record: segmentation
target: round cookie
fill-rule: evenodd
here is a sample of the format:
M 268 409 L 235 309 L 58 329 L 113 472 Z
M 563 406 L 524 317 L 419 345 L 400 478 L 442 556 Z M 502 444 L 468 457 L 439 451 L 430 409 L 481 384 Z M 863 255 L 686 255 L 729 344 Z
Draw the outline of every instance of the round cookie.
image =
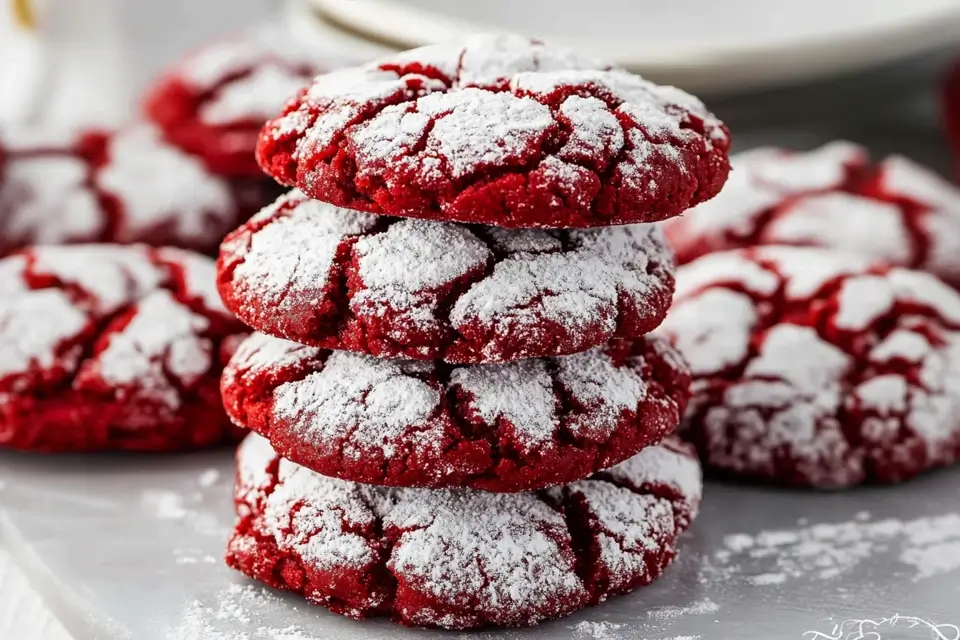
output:
M 244 328 L 223 309 L 213 287 L 214 267 L 210 259 L 177 249 L 150 249 L 140 246 L 84 245 L 32 248 L 0 260 L 0 448 L 51 452 L 121 450 L 158 451 L 195 449 L 235 439 L 241 434 L 224 415 L 218 387 L 222 368 Z
M 953 284 L 960 284 L 960 190 L 925 168 L 901 156 L 891 156 L 871 167 L 866 149 L 847 142 L 835 142 L 805 153 L 764 147 L 732 157 L 733 171 L 723 191 L 715 198 L 664 224 L 669 242 L 675 248 L 679 262 L 686 263 L 710 252 L 761 245 L 788 245 L 821 247 L 859 253 L 896 265 L 929 271 Z
M 162 74 L 148 91 L 144 99 L 143 109 L 146 117 L 160 128 L 171 143 L 203 159 L 213 172 L 226 176 L 262 177 L 254 155 L 258 133 L 264 122 L 282 109 L 286 100 L 307 84 L 321 70 L 320 55 L 297 44 L 296 39 L 280 25 L 267 25 L 212 44 L 190 55 Z
M 493 362 L 578 352 L 602 344 L 614 337 L 636 337 L 650 332 L 663 320 L 672 298 L 674 262 L 661 232 L 655 225 L 635 225 L 584 230 L 504 230 L 492 227 L 375 216 L 315 201 L 294 190 L 229 235 L 222 245 L 218 268 L 219 290 L 230 311 L 257 330 L 305 344 L 367 353 L 380 357 L 404 357 L 464 363 Z
M 0 255 L 28 245 L 99 242 L 132 243 L 141 242 L 155 246 L 176 246 L 203 251 L 213 251 L 225 234 L 251 211 L 240 205 L 238 193 L 232 184 L 209 173 L 198 160 L 166 144 L 151 126 L 137 126 L 112 133 L 90 132 L 79 134 L 9 132 L 0 136 L 7 152 L 0 176 Z M 244 204 L 250 206 L 255 198 L 247 189 Z
M 692 451 L 675 439 L 649 448 L 624 463 L 579 482 L 537 493 L 499 494 L 467 490 L 388 489 L 327 478 L 278 456 L 267 441 L 255 434 L 248 437 L 238 451 L 236 502 L 239 519 L 227 550 L 228 565 L 272 587 L 293 592 L 351 618 L 389 615 L 400 624 L 457 629 L 485 626 L 532 626 L 545 619 L 559 617 L 650 583 L 659 578 L 677 554 L 677 539 L 696 515 L 702 492 L 700 467 Z
M 656 221 L 670 217 L 718 193 L 727 175 L 730 138 L 726 127 L 695 98 L 675 88 L 658 86 L 640 77 L 557 48 L 512 35 L 482 35 L 469 38 L 461 45 L 436 45 L 401 53 L 366 65 L 323 75 L 289 101 L 282 114 L 264 125 L 256 154 L 263 169 L 284 185 L 296 186 L 312 197 L 354 209 L 390 215 L 511 227 L 569 228 Z
M 255 333 L 241 345 L 224 371 L 221 388 L 227 412 L 236 424 L 266 436 L 283 456 L 327 476 L 377 485 L 420 487 L 466 487 L 499 492 L 527 491 L 574 481 L 621 462 L 676 430 L 689 394 L 689 372 L 675 351 L 660 339 L 618 340 L 585 353 L 501 364 L 460 367 L 425 361 L 385 360 L 343 351 L 326 351 Z
M 832 488 L 867 482 L 890 483 L 906 480 L 928 469 L 954 462 L 960 454 L 960 296 L 931 274 L 879 264 L 863 256 L 813 248 L 761 247 L 707 255 L 679 269 L 676 302 L 658 333 L 670 339 L 691 364 L 694 391 L 684 419 L 683 434 L 698 446 L 705 466 L 730 475 L 785 484 Z

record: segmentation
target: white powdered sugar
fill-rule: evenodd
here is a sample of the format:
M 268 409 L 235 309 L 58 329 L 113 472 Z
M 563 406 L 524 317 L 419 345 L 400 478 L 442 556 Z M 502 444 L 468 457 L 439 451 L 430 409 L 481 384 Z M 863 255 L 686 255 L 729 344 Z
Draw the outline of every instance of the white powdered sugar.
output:
M 440 402 L 440 392 L 427 383 L 405 373 L 403 361 L 388 361 L 342 351 L 335 351 L 330 354 L 321 370 L 311 374 L 302 380 L 283 384 L 275 392 L 274 413 L 281 419 L 294 421 L 304 429 L 309 440 L 322 449 L 334 446 L 342 447 L 342 455 L 358 459 L 371 449 L 375 449 L 388 458 L 404 452 L 394 450 L 400 440 L 417 449 L 430 449 L 440 445 L 441 427 L 431 419 Z
M 38 244 L 96 238 L 103 230 L 105 220 L 96 196 L 89 187 L 90 167 L 85 161 L 68 153 L 60 153 L 8 158 L 3 166 L 3 177 L 0 181 L 0 233 L 11 240 L 26 239 Z
M 228 186 L 224 180 L 208 172 L 201 161 L 163 142 L 157 130 L 149 126 L 143 125 L 119 132 L 111 138 L 108 151 L 109 161 L 95 176 L 96 185 L 104 192 L 114 195 L 120 200 L 122 215 L 121 227 L 118 231 L 118 240 L 125 241 L 152 228 L 167 226 L 186 237 L 202 236 L 212 225 L 222 226 L 235 218 L 235 205 Z
M 227 313 L 216 287 L 216 273 L 215 262 L 203 255 L 190 251 L 173 248 L 161 248 L 156 250 L 156 255 L 162 260 L 178 266 L 184 280 L 185 292 L 188 297 L 199 299 L 208 310 Z
M 212 361 L 212 342 L 198 335 L 210 325 L 205 317 L 196 314 L 174 299 L 168 291 L 162 290 L 149 294 L 138 302 L 136 314 L 121 330 L 110 334 L 106 348 L 86 363 L 84 369 L 112 385 L 135 385 L 139 393 L 172 409 L 180 408 L 180 387 L 188 388 L 209 370 Z
M 65 377 L 75 390 L 100 392 L 108 388 L 116 391 L 119 400 L 134 396 L 157 403 L 157 408 L 179 409 L 182 390 L 190 388 L 209 372 L 214 360 L 212 339 L 202 336 L 210 327 L 210 321 L 198 311 L 194 311 L 165 288 L 166 269 L 146 248 L 103 245 L 81 245 L 60 247 L 39 247 L 30 251 L 31 263 L 19 255 L 0 261 L 0 280 L 7 280 L 0 290 L 0 377 L 21 376 L 20 384 L 28 385 L 40 373 L 54 381 Z M 180 269 L 187 284 L 198 276 L 189 274 L 192 270 L 213 277 L 213 261 L 175 250 L 165 250 L 161 259 Z M 50 279 L 45 288 L 31 289 L 26 277 Z M 129 312 L 108 325 L 105 321 L 118 312 Z
M 57 358 L 58 349 L 63 341 L 74 337 L 87 326 L 88 319 L 85 313 L 79 310 L 63 292 L 55 290 L 46 290 L 19 295 L 0 295 L 0 368 L 0 382 L 8 376 L 26 374 L 33 368 L 48 368 L 53 366 Z M 74 365 L 80 354 L 76 352 L 70 359 Z
M 236 257 L 242 260 L 234 272 L 238 286 L 249 288 L 252 298 L 270 306 L 281 308 L 288 295 L 303 292 L 318 296 L 330 274 L 338 247 L 346 238 L 362 234 L 376 226 L 376 217 L 312 200 L 295 190 L 283 196 L 252 219 L 250 225 L 273 219 L 270 223 L 247 238 L 242 236 L 230 245 Z
M 880 166 L 880 182 L 884 191 L 896 197 L 905 198 L 934 209 L 941 209 L 953 217 L 960 217 L 960 189 L 956 186 L 919 164 L 903 156 L 894 155 L 885 159 Z
M 558 598 L 581 598 L 585 596 L 583 585 L 572 569 L 572 555 L 565 547 L 568 543 L 565 523 L 561 515 L 531 493 L 501 494 L 472 491 L 442 491 L 400 490 L 395 493 L 396 504 L 382 515 L 385 527 L 397 527 L 406 532 L 394 548 L 389 565 L 391 571 L 418 584 L 421 590 L 436 598 L 476 598 L 479 607 L 549 609 Z
M 634 411 L 647 395 L 647 384 L 632 367 L 616 366 L 608 355 L 597 349 L 553 359 L 557 366 L 557 379 L 577 403 L 587 409 L 581 413 L 575 413 L 567 426 L 576 437 L 597 437 L 612 432 L 625 411 Z
M 910 439 L 915 438 L 926 448 L 929 465 L 949 460 L 960 434 L 960 321 L 957 294 L 930 275 L 897 268 L 872 275 L 869 260 L 813 249 L 765 247 L 757 250 L 712 254 L 678 271 L 679 300 L 660 329 L 689 358 L 695 381 L 691 411 L 695 412 L 707 437 L 710 462 L 725 469 L 773 471 L 785 451 L 802 474 L 816 484 L 834 485 L 858 481 L 866 473 L 863 447 L 880 447 L 894 458 L 911 459 Z M 855 334 L 866 350 L 856 358 L 843 343 L 835 343 L 815 327 L 778 319 L 782 311 L 769 308 L 776 289 L 802 305 L 827 281 L 841 278 L 826 325 Z M 889 316 L 896 304 L 919 305 L 928 309 L 930 317 L 899 314 L 893 327 L 878 322 Z M 756 274 L 758 268 L 779 284 L 759 290 L 750 284 L 766 280 Z M 713 379 L 725 379 L 724 371 L 740 371 L 716 392 L 710 390 Z M 892 363 L 906 359 L 919 380 L 904 374 Z M 856 429 L 864 443 L 849 444 L 845 431 Z M 844 426 L 840 422 L 840 412 L 851 411 Z M 697 284 L 685 283 L 689 272 Z M 881 335 L 861 342 L 879 330 Z
M 476 270 L 483 269 L 492 256 L 488 247 L 464 226 L 410 219 L 405 219 L 392 224 L 385 233 L 364 237 L 357 242 L 354 248 L 361 278 L 366 288 L 355 294 L 350 304 L 354 308 L 392 309 L 407 311 L 412 318 L 428 326 L 437 322 L 436 296 L 432 294 L 433 290 L 461 279 Z
M 450 383 L 471 395 L 467 406 L 478 414 L 488 424 L 497 424 L 501 419 L 509 422 L 519 441 L 533 448 L 551 440 L 560 424 L 558 400 L 554 393 L 552 376 L 548 368 L 548 361 L 540 359 L 530 359 L 502 365 L 481 365 L 453 369 L 450 378 Z
M 292 72 L 280 65 L 265 64 L 256 69 L 242 79 L 231 82 L 222 87 L 211 100 L 202 106 L 200 112 L 201 119 L 208 124 L 223 125 L 238 121 L 263 120 L 275 115 L 281 110 L 285 102 L 307 83 L 308 79 L 300 74 Z
M 928 580 L 960 570 L 960 514 L 953 513 L 909 519 L 876 519 L 865 513 L 849 521 L 808 524 L 791 529 L 761 531 L 755 534 L 742 533 L 725 536 L 723 548 L 711 557 L 704 576 L 712 580 L 745 580 L 755 585 L 775 585 L 794 580 L 809 580 L 828 581 L 842 578 L 889 557 L 899 566 L 898 574 L 914 581 Z
M 564 159 L 577 160 L 583 158 L 612 157 L 621 150 L 625 142 L 623 129 L 619 121 L 603 101 L 596 98 L 585 98 L 574 95 L 564 100 L 560 107 L 560 114 L 570 122 L 572 132 L 558 155 Z
M 702 471 L 698 462 L 690 456 L 662 445 L 644 448 L 635 456 L 604 472 L 613 479 L 622 482 L 634 483 L 638 485 L 659 483 L 670 487 L 680 495 L 685 496 L 694 506 L 698 505 L 702 497 Z
M 630 225 L 609 228 L 568 232 L 570 248 L 565 251 L 536 252 L 517 245 L 511 248 L 519 249 L 496 264 L 492 273 L 468 289 L 452 308 L 451 317 L 454 326 L 460 327 L 478 319 L 483 325 L 508 327 L 513 324 L 541 323 L 545 320 L 576 331 L 599 325 L 608 336 L 616 330 L 618 301 L 625 299 L 642 308 L 647 298 L 663 287 L 665 272 L 672 272 L 673 261 L 662 235 L 655 225 Z M 527 232 L 526 241 L 529 245 L 537 234 L 548 239 L 548 232 Z M 658 264 L 661 269 L 649 270 L 650 263 Z
M 909 240 L 911 233 L 905 222 L 903 213 L 899 206 L 844 192 L 833 192 L 802 198 L 784 208 L 761 233 L 759 244 L 793 244 L 835 248 L 841 250 L 859 253 L 890 261 L 896 264 L 908 264 L 912 258 L 913 248 Z
M 731 158 L 731 162 L 735 167 L 744 169 L 751 174 L 754 180 L 785 195 L 791 195 L 828 190 L 839 187 L 846 179 L 848 169 L 865 164 L 868 158 L 867 150 L 859 145 L 842 140 L 831 142 L 809 152 L 788 152 L 772 148 L 761 148 L 745 152 Z

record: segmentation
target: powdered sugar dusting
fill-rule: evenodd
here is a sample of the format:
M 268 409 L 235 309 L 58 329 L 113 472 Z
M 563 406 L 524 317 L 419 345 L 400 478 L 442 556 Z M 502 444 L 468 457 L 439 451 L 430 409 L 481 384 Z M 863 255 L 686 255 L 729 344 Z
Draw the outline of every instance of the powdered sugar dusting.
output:
M 905 238 L 910 238 L 910 232 L 905 223 L 902 211 L 895 205 L 851 194 L 836 192 L 802 198 L 783 209 L 763 231 L 760 236 L 762 244 L 794 244 L 836 248 L 888 260 L 896 264 L 908 264 L 912 257 L 912 248 Z
M 156 265 L 146 258 L 144 251 L 135 248 L 130 250 L 118 249 L 109 245 L 80 245 L 60 247 L 39 247 L 32 250 L 33 261 L 32 270 L 37 274 L 51 276 L 62 282 L 72 284 L 89 293 L 95 299 L 90 302 L 97 311 L 104 314 L 112 313 L 122 305 L 158 286 L 164 274 Z
M 496 424 L 501 419 L 507 421 L 518 434 L 522 443 L 535 446 L 551 441 L 560 423 L 556 398 L 553 389 L 553 383 L 546 360 L 531 359 L 503 365 L 480 365 L 455 369 L 451 374 L 450 382 L 472 396 L 469 404 L 488 424 Z
M 713 254 L 679 269 L 678 289 L 684 292 L 660 329 L 689 358 L 694 375 L 694 396 L 687 419 L 702 433 L 709 462 L 719 468 L 768 476 L 783 468 L 785 454 L 805 483 L 830 486 L 861 482 L 873 468 L 892 469 L 893 462 L 870 460 L 881 450 L 898 464 L 916 464 L 907 475 L 954 459 L 960 440 L 960 334 L 956 313 L 960 296 L 927 274 L 897 268 L 884 270 L 862 258 L 815 249 L 764 247 L 752 250 Z M 808 327 L 796 309 L 808 308 L 810 298 L 829 280 L 839 280 L 827 316 Z M 758 267 L 780 283 L 764 292 L 750 289 Z M 898 305 L 921 305 L 929 310 L 923 317 L 898 312 Z M 853 352 L 839 333 L 855 335 L 859 351 Z M 788 309 L 777 306 L 775 291 L 787 293 Z M 893 363 L 909 361 L 912 375 Z M 849 441 L 847 432 L 857 429 L 859 441 Z M 925 452 L 920 459 L 913 457 L 920 446 Z M 684 282 L 690 272 L 696 286 Z
M 322 370 L 311 374 L 301 381 L 282 384 L 275 392 L 275 413 L 282 419 L 295 420 L 307 429 L 311 441 L 321 448 L 342 440 L 345 456 L 358 457 L 374 447 L 388 458 L 399 452 L 394 449 L 398 441 L 405 440 L 417 449 L 430 449 L 441 444 L 441 426 L 430 420 L 440 401 L 439 392 L 423 381 L 405 374 L 401 362 L 382 360 L 360 355 L 335 351 L 330 354 Z M 348 431 L 349 437 L 341 439 Z
M 207 372 L 212 363 L 212 342 L 199 334 L 209 327 L 209 320 L 194 313 L 177 301 L 166 291 L 157 291 L 148 295 L 139 302 L 136 314 L 124 328 L 110 335 L 106 348 L 85 364 L 85 370 L 81 372 L 81 382 L 86 375 L 96 376 L 109 384 L 124 385 L 135 384 L 139 393 L 172 409 L 180 406 L 180 388 L 189 388 Z
M 673 261 L 662 235 L 655 225 L 633 225 L 621 227 L 569 232 L 570 249 L 562 252 L 536 253 L 532 251 L 517 252 L 497 264 L 491 274 L 468 290 L 453 307 L 451 318 L 457 327 L 463 326 L 477 318 L 488 326 L 523 321 L 524 317 L 548 320 L 576 331 L 588 326 L 601 325 L 611 336 L 616 327 L 618 299 L 624 298 L 639 306 L 663 287 L 662 278 L 665 272 L 672 272 Z M 548 239 L 548 232 L 529 232 L 528 237 L 537 234 Z M 540 313 L 530 314 L 531 305 Z
M 868 516 L 844 522 L 829 522 L 802 526 L 792 529 L 768 530 L 753 534 L 742 533 L 725 536 L 723 549 L 713 554 L 705 574 L 711 579 L 731 580 L 744 579 L 755 585 L 775 585 L 798 579 L 831 580 L 839 579 L 884 557 L 892 557 L 909 579 L 917 581 L 930 579 L 960 570 L 960 513 L 945 513 L 940 515 L 908 519 L 875 519 Z
M 343 209 L 312 200 L 295 190 L 283 196 L 256 216 L 251 223 L 275 219 L 248 239 L 244 238 L 233 245 L 236 257 L 243 260 L 235 269 L 235 277 L 240 286 L 249 288 L 251 295 L 271 306 L 282 306 L 290 292 L 308 292 L 314 296 L 320 296 L 325 280 L 330 273 L 338 247 L 346 238 L 364 233 L 376 226 L 376 218 L 370 215 Z
M 100 189 L 119 198 L 123 209 L 122 228 L 118 232 L 118 240 L 125 241 L 152 228 L 168 225 L 186 237 L 202 236 L 211 224 L 220 225 L 235 218 L 235 205 L 226 182 L 207 171 L 199 159 L 186 154 L 163 142 L 157 130 L 145 124 L 118 133 L 111 138 L 109 146 L 109 163 L 97 172 L 95 179 Z
M 579 405 L 591 408 L 581 416 L 575 416 L 568 428 L 577 436 L 609 433 L 614 429 L 623 411 L 634 409 L 647 395 L 647 384 L 633 368 L 615 366 L 611 358 L 598 348 L 582 353 L 555 358 L 558 369 L 557 378 Z
M 105 221 L 99 204 L 88 184 L 90 169 L 85 161 L 70 154 L 65 153 L 57 155 L 45 155 L 7 159 L 3 169 L 3 179 L 0 183 L 0 217 L 3 235 L 12 240 L 29 239 L 37 243 L 56 243 L 68 240 L 81 240 L 94 238 L 103 231 Z
M 87 316 L 76 307 L 62 291 L 48 290 L 24 295 L 0 296 L 0 358 L 0 384 L 6 376 L 26 374 L 33 367 L 48 368 L 54 365 L 58 347 L 64 340 L 76 336 L 87 325 Z
M 215 125 L 228 124 L 232 122 L 257 119 L 264 120 L 273 115 L 282 108 L 285 101 L 291 97 L 306 84 L 307 80 L 303 75 L 291 71 L 279 65 L 267 64 L 256 69 L 242 80 L 230 83 L 220 89 L 212 100 L 201 107 L 200 116 L 205 122 Z
M 359 274 L 366 288 L 356 293 L 350 306 L 359 307 L 370 305 L 408 311 L 427 324 L 435 321 L 436 310 L 428 294 L 431 290 L 456 281 L 485 266 L 491 255 L 486 245 L 465 227 L 418 220 L 401 220 L 389 228 L 386 233 L 362 238 L 355 246 L 359 267 Z

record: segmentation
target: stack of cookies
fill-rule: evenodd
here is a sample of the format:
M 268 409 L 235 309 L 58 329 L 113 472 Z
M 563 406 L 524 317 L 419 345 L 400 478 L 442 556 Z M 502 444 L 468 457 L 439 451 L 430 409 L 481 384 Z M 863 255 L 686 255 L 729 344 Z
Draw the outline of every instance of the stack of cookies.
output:
M 665 317 L 673 294 L 674 257 L 656 223 L 716 195 L 727 177 L 729 137 L 725 127 L 692 96 L 562 50 L 512 36 L 479 36 L 459 46 L 432 46 L 315 78 L 261 133 L 257 159 L 270 176 L 295 188 L 226 238 L 218 261 L 218 286 L 226 306 L 257 332 L 241 345 L 224 371 L 221 393 L 233 422 L 254 431 L 238 452 L 237 523 L 226 561 L 245 574 L 351 617 L 389 615 L 404 624 L 458 628 L 492 625 L 532 625 L 655 581 L 674 557 L 678 535 L 693 521 L 701 495 L 700 469 L 692 450 L 671 437 L 689 399 L 690 374 L 682 358 L 662 339 L 646 337 Z

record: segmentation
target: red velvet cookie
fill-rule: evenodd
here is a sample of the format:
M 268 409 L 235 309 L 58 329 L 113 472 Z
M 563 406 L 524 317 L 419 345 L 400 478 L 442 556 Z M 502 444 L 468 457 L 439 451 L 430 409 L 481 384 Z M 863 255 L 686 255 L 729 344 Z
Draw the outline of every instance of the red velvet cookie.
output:
M 676 430 L 689 394 L 689 373 L 676 352 L 659 339 L 619 340 L 580 354 L 499 364 L 458 367 L 425 361 L 385 360 L 343 351 L 327 351 L 257 334 L 243 343 L 224 371 L 222 386 L 224 404 L 235 423 L 266 436 L 283 456 L 325 475 L 377 485 L 427 487 L 465 487 L 502 492 L 524 491 L 575 481 L 620 462 Z
M 240 206 L 238 193 L 230 183 L 209 173 L 198 160 L 164 143 L 150 126 L 138 126 L 115 133 L 92 133 L 58 137 L 46 132 L 38 135 L 22 133 L 6 136 L 7 157 L 0 173 L 0 255 L 20 246 L 90 242 L 145 243 L 155 246 L 177 246 L 206 251 L 215 248 L 226 233 L 251 211 Z M 243 204 L 251 205 L 258 197 L 249 194 Z
M 659 332 L 670 339 L 690 362 L 694 377 L 693 392 L 684 422 L 685 435 L 697 445 L 706 466 L 736 476 L 794 485 L 841 487 L 864 482 L 898 483 L 932 467 L 953 463 L 960 454 L 960 295 L 928 273 L 877 264 L 865 257 L 813 248 L 760 247 L 708 255 L 679 269 L 675 304 Z
M 647 449 L 624 463 L 579 482 L 537 493 L 499 494 L 467 490 L 388 489 L 326 478 L 279 456 L 263 438 L 251 434 L 239 449 L 236 500 L 238 521 L 227 551 L 227 564 L 250 577 L 352 618 L 388 615 L 401 624 L 459 629 L 483 626 L 532 626 L 543 620 L 563 616 L 650 583 L 660 577 L 677 553 L 677 539 L 696 515 L 702 492 L 700 468 L 692 451 L 674 439 Z
M 613 337 L 635 337 L 648 333 L 661 322 L 672 299 L 674 260 L 659 229 L 650 224 L 567 231 L 520 230 L 376 216 L 310 200 L 295 190 L 230 234 L 222 245 L 218 268 L 219 289 L 226 304 L 239 318 L 260 331 L 310 345 L 368 353 L 381 357 L 406 357 L 464 363 L 493 362 L 577 352 L 602 344 Z
M 683 264 L 709 252 L 760 245 L 791 245 L 814 246 L 860 253 L 896 265 L 929 271 L 954 284 L 960 284 L 960 190 L 931 171 L 903 157 L 891 156 L 871 168 L 866 150 L 850 143 L 836 142 L 807 153 L 773 149 L 758 149 L 732 157 L 734 169 L 721 195 L 664 224 L 670 242 Z
M 240 435 L 223 411 L 218 389 L 221 370 L 243 328 L 222 307 L 213 286 L 214 264 L 207 258 L 181 250 L 103 245 L 33 248 L 0 260 L 0 448 L 50 452 L 117 450 L 163 451 L 193 449 L 217 444 Z
M 323 75 L 289 101 L 281 116 L 267 123 L 260 135 L 257 152 L 261 167 L 281 183 L 298 187 L 313 197 L 346 207 L 383 214 L 511 227 L 585 227 L 655 221 L 670 217 L 718 193 L 728 173 L 729 131 L 697 99 L 673 87 L 660 87 L 632 74 L 517 36 L 472 36 L 461 46 L 437 45 L 405 52 L 367 65 Z
M 279 26 L 270 25 L 209 46 L 190 55 L 163 74 L 147 93 L 144 102 L 145 116 L 159 126 L 171 143 L 202 158 L 213 172 L 224 175 L 254 177 L 262 176 L 254 156 L 258 133 L 264 122 L 281 110 L 289 97 L 308 84 L 321 68 L 318 54 L 298 46 L 292 36 Z

